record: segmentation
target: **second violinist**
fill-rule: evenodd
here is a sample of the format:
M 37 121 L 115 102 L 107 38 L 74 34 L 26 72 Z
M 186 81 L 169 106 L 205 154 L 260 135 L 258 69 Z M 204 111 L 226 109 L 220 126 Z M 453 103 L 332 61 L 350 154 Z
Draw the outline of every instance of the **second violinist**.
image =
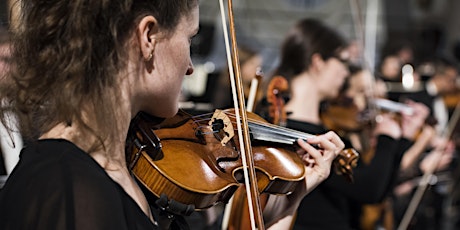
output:
M 297 22 L 295 26 L 289 31 L 282 46 L 280 64 L 273 75 L 284 76 L 289 82 L 290 94 L 285 109 L 288 114 L 287 127 L 308 133 L 317 134 L 325 133 L 329 130 L 323 125 L 320 115 L 320 102 L 336 97 L 343 83 L 350 73 L 348 66 L 349 54 L 347 50 L 347 41 L 337 32 L 320 21 L 313 19 L 304 19 Z M 375 156 L 372 165 L 364 165 L 359 162 L 357 168 L 353 169 L 354 183 L 350 184 L 340 176 L 333 174 L 315 190 L 303 199 L 297 211 L 297 216 L 293 225 L 294 229 L 354 229 L 357 223 L 353 219 L 353 208 L 361 202 L 376 202 L 381 200 L 387 192 L 394 171 L 397 167 L 398 158 L 411 143 L 413 136 L 413 130 L 417 130 L 425 118 L 426 113 L 421 112 L 411 117 L 413 123 L 405 122 L 402 127 L 395 121 L 384 116 L 374 131 L 377 139 Z

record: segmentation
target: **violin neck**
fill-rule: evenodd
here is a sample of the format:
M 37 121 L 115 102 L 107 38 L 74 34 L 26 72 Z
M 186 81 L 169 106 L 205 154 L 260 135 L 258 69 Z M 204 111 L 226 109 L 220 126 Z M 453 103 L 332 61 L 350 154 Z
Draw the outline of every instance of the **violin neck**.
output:
M 414 113 L 413 108 L 403 103 L 401 103 L 393 101 L 386 99 L 380 98 L 376 98 L 372 100 L 371 99 L 370 103 L 380 109 L 390 111 L 388 112 L 404 113 L 410 115 L 412 115 Z

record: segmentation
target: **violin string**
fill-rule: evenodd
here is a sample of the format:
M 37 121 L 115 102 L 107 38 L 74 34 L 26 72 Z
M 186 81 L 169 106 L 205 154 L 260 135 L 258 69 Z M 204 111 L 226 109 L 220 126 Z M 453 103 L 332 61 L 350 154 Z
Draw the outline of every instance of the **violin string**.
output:
M 250 128 L 256 125 L 260 129 L 265 132 L 280 136 L 304 139 L 314 136 L 315 135 L 305 133 L 295 130 L 291 129 L 281 126 L 274 125 L 269 123 L 259 121 L 254 119 L 248 118 Z M 203 123 L 212 119 L 212 118 L 208 117 L 213 114 L 209 113 L 207 114 L 203 114 L 198 116 L 194 116 L 195 118 L 202 117 L 206 117 L 199 120 L 194 120 L 194 122 L 199 124 L 198 128 L 204 128 L 210 126 L 207 124 L 203 124 Z M 234 114 L 225 112 L 229 118 L 235 118 Z M 205 132 L 201 134 L 213 134 L 218 132 L 216 130 L 212 132 Z M 256 134 L 256 132 L 250 130 L 250 134 Z M 237 122 L 232 121 L 232 126 Z M 213 123 L 211 127 L 216 127 Z M 228 123 L 224 123 L 225 125 L 229 125 Z M 233 129 L 236 131 L 236 128 Z
M 307 138 L 312 137 L 315 135 L 305 133 L 295 130 L 291 129 L 281 126 L 275 125 L 268 123 L 249 118 L 248 117 L 248 121 L 252 124 L 259 126 L 268 132 L 275 132 L 275 131 L 280 133 L 286 135 L 299 138 Z M 228 116 L 233 118 L 232 114 L 228 114 Z
M 195 124 L 197 122 L 208 120 L 211 118 L 208 118 L 212 115 L 214 114 L 212 113 L 204 113 L 206 114 L 202 114 L 193 116 L 190 117 L 194 120 Z

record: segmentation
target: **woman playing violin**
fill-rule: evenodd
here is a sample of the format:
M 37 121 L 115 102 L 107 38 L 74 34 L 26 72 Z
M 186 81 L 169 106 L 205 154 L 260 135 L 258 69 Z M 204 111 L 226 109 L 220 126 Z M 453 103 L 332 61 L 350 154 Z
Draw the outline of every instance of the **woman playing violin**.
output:
M 3 105 L 1 115 L 6 110 L 11 110 L 17 114 L 21 130 L 28 144 L 22 151 L 20 160 L 0 194 L 0 229 L 168 229 L 189 228 L 180 216 L 164 220 L 165 214 L 153 203 L 148 203 L 145 195 L 127 167 L 125 153 L 125 143 L 131 119 L 140 111 L 162 118 L 171 117 L 177 113 L 179 93 L 184 75 L 189 75 L 194 71 L 189 52 L 191 39 L 198 32 L 198 0 L 140 0 L 102 1 L 98 0 L 54 1 L 37 0 L 33 1 L 21 1 L 22 6 L 18 29 L 13 31 L 13 63 L 0 91 Z M 299 140 L 308 178 L 290 198 L 285 214 L 266 220 L 272 223 L 283 224 L 282 218 L 292 213 L 300 200 L 329 175 L 331 162 L 343 147 L 342 141 L 333 132 L 303 141 Z M 310 144 L 321 145 L 321 150 L 313 148 Z
M 314 19 L 304 19 L 297 22 L 287 35 L 282 46 L 280 63 L 274 75 L 284 76 L 290 83 L 290 98 L 285 107 L 288 114 L 287 127 L 310 133 L 324 133 L 328 130 L 322 123 L 320 115 L 320 102 L 337 97 L 340 88 L 349 74 L 348 61 L 347 43 L 338 33 L 321 22 Z M 388 188 L 397 158 L 410 141 L 406 139 L 412 137 L 413 131 L 423 122 L 425 114 L 421 112 L 412 117 L 412 123 L 406 122 L 402 128 L 394 121 L 388 117 L 384 117 L 374 131 L 377 137 L 377 146 L 373 166 L 365 167 L 360 162 L 353 171 L 354 183 L 349 183 L 341 177 L 333 174 L 323 183 L 302 200 L 297 212 L 297 217 L 294 224 L 294 229 L 352 229 L 351 211 L 354 202 L 370 202 L 382 199 Z

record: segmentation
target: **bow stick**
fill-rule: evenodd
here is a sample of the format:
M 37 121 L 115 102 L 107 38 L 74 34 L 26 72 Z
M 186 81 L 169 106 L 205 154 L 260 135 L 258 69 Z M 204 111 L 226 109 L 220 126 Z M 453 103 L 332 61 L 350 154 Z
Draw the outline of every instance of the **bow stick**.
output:
M 246 190 L 248 199 L 248 203 L 252 229 L 265 229 L 262 215 L 262 211 L 259 199 L 259 193 L 257 185 L 257 181 L 254 164 L 250 137 L 245 106 L 245 101 L 239 61 L 238 51 L 234 26 L 234 21 L 232 0 L 228 0 L 228 10 L 232 52 L 231 52 L 228 38 L 226 20 L 224 10 L 223 0 L 220 0 L 220 6 L 226 51 L 229 70 L 234 105 L 238 131 L 238 134 L 242 159 Z

